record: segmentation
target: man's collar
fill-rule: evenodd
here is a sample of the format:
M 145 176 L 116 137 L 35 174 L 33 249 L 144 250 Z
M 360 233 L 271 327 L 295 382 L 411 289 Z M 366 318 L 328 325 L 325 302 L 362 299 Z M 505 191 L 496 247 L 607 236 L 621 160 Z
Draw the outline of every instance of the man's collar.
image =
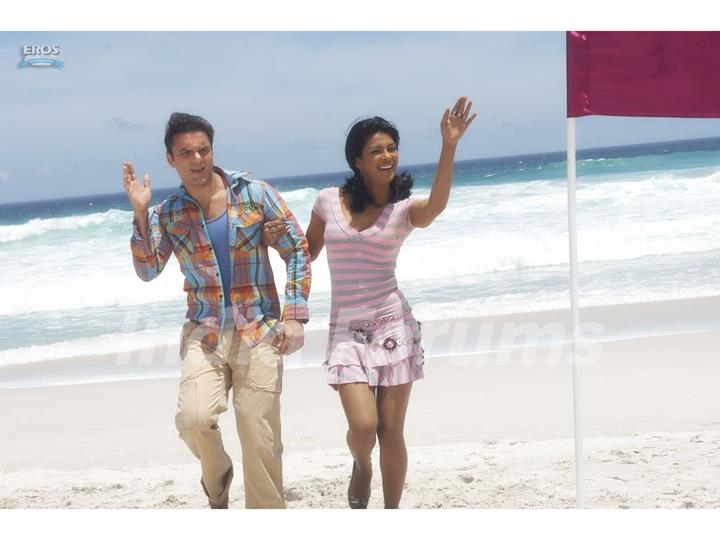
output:
M 230 188 L 231 186 L 226 173 L 223 169 L 217 166 L 213 166 L 213 171 L 219 175 L 227 188 Z

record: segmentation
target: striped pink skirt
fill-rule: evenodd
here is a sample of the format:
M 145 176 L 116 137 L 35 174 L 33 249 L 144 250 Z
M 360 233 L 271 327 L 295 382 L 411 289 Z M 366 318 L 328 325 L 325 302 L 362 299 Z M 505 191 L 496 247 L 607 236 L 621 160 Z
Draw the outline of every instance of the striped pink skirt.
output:
M 397 315 L 369 321 L 352 321 L 345 325 L 331 325 L 328 348 L 324 365 L 326 369 L 327 383 L 336 390 L 338 385 L 352 383 L 365 383 L 372 387 L 401 385 L 409 383 L 424 377 L 424 352 L 421 341 L 421 326 L 409 311 Z

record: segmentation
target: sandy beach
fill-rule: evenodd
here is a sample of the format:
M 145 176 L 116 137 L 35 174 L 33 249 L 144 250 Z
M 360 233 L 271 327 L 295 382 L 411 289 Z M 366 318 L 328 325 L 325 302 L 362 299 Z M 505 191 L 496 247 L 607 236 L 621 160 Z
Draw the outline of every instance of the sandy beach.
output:
M 584 309 L 582 319 L 603 325 L 605 340 L 595 343 L 582 368 L 587 508 L 720 508 L 720 401 L 717 397 L 717 382 L 720 378 L 720 328 L 712 329 L 712 316 L 720 307 L 718 298 Z M 522 346 L 521 340 L 513 346 L 475 353 L 470 346 L 448 343 L 449 355 L 431 341 L 425 379 L 414 386 L 406 427 L 409 463 L 403 508 L 569 508 L 575 505 L 571 370 L 565 345 Z M 0 440 L 0 508 L 205 508 L 206 501 L 199 484 L 200 466 L 177 436 L 173 422 L 178 380 L 169 378 L 105 383 L 0 390 L 3 436 Z M 345 419 L 336 393 L 325 386 L 321 368 L 286 369 L 282 399 L 285 487 L 289 508 L 342 508 L 352 460 L 344 445 Z M 225 444 L 236 465 L 236 477 L 231 490 L 231 507 L 243 508 L 240 450 L 231 410 L 220 417 Z M 493 317 L 495 324 L 546 324 L 566 321 L 566 311 Z M 664 322 L 664 334 L 625 338 L 619 330 L 636 321 Z M 376 454 L 371 508 L 382 508 L 382 493 Z M 476 336 L 485 320 L 469 321 L 467 336 Z M 436 340 L 430 323 L 424 339 Z

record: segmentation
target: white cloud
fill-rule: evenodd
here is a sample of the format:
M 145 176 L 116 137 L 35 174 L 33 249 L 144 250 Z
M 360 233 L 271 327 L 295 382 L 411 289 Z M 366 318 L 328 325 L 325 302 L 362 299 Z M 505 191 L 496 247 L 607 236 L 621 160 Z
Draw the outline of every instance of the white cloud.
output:
M 11 175 L 8 171 L 4 171 L 0 170 L 0 184 L 5 183 L 9 183 L 11 180 Z
M 123 118 L 117 117 L 113 117 L 110 122 L 112 126 L 121 131 L 138 131 L 143 129 L 145 127 L 143 125 L 138 123 L 132 122 Z

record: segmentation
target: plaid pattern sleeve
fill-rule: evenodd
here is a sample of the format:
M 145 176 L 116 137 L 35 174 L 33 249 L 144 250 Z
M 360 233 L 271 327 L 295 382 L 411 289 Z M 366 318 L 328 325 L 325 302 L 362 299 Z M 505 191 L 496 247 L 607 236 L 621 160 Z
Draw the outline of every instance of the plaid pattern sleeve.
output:
M 288 233 L 280 237 L 275 247 L 286 264 L 287 274 L 285 293 L 285 303 L 282 314 L 282 320 L 297 320 L 301 322 L 307 322 L 309 315 L 307 302 L 311 283 L 311 273 L 308 243 L 296 219 L 276 189 L 263 181 L 264 192 L 263 197 L 263 204 L 264 220 L 284 219 L 289 228 Z
M 169 237 L 160 223 L 158 207 L 154 207 L 149 218 L 149 237 L 146 241 L 140 234 L 137 221 L 133 218 L 133 233 L 130 244 L 134 268 L 137 275 L 144 281 L 150 281 L 161 273 L 172 252 L 172 244 Z

